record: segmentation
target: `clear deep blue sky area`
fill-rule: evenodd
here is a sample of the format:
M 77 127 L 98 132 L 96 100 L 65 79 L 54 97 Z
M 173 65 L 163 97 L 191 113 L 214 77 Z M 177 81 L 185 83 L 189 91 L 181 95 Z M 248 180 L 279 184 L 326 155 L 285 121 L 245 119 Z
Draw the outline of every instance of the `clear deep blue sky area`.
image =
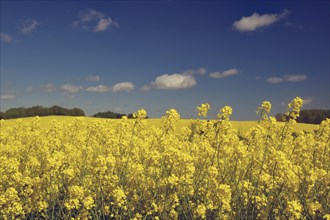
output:
M 233 107 L 233 120 L 253 120 L 257 118 L 255 111 L 263 100 L 272 102 L 272 114 L 286 111 L 287 105 L 294 97 L 299 96 L 305 100 L 304 108 L 330 108 L 329 93 L 329 57 L 330 1 L 177 1 L 173 0 L 159 1 L 1 1 L 1 112 L 13 107 L 29 107 L 35 105 L 47 106 L 58 105 L 69 108 L 78 107 L 84 110 L 87 115 L 109 110 L 122 113 L 130 113 L 145 107 L 150 117 L 161 117 L 167 109 L 176 108 L 183 118 L 196 118 L 196 106 L 208 102 L 211 106 L 210 118 L 215 118 L 219 109 L 227 104 Z

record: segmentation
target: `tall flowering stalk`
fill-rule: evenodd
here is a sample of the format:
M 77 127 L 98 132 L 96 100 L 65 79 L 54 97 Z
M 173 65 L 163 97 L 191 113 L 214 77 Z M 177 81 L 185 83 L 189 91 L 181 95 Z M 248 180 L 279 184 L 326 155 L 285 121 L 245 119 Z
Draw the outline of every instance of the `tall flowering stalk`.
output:
M 284 126 L 282 131 L 282 135 L 281 140 L 283 141 L 285 137 L 286 137 L 288 133 L 292 132 L 294 126 L 296 122 L 296 120 L 299 116 L 299 114 L 303 104 L 303 100 L 299 97 L 295 97 L 288 105 L 288 110 L 285 114 L 287 120 Z
M 257 109 L 256 114 L 259 115 L 258 123 L 260 122 L 261 118 L 265 120 L 268 119 L 268 114 L 270 113 L 271 109 L 271 103 L 268 101 L 263 101 L 261 105 Z

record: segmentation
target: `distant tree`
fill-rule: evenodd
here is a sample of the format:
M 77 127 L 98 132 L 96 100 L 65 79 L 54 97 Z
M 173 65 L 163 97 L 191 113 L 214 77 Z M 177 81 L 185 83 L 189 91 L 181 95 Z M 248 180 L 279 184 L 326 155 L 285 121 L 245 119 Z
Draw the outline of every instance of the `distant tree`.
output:
M 8 118 L 13 118 L 26 117 L 25 111 L 26 110 L 22 107 L 18 108 L 14 108 L 8 109 L 5 113 L 5 117 Z
M 64 115 L 64 112 L 62 107 L 55 105 L 49 108 L 49 114 L 52 115 Z
M 276 120 L 282 122 L 289 120 L 288 119 L 288 117 L 283 113 L 279 113 L 275 115 Z
M 4 112 L 0 111 L 0 121 L 2 119 L 6 119 L 5 114 Z
M 327 118 L 330 118 L 330 110 L 316 109 L 304 109 L 306 110 L 301 110 L 298 119 L 297 117 L 297 122 L 304 123 L 316 124 L 320 124 L 321 122 Z M 279 113 L 275 115 L 276 120 L 279 121 L 286 121 L 287 119 L 287 118 L 284 113 Z
M 308 123 L 316 124 L 320 124 L 321 122 L 327 118 L 330 118 L 330 110 L 312 109 L 308 110 L 304 110 L 300 111 L 300 115 L 297 119 L 297 122 Z
M 117 113 L 110 111 L 106 111 L 108 112 L 99 112 L 93 115 L 93 117 L 104 118 L 116 118 L 118 119 L 124 117 L 122 116 L 127 116 L 124 114 Z
M 75 116 L 85 116 L 85 113 L 83 112 L 84 111 L 78 108 L 73 108 L 71 111 L 72 114 L 70 115 Z
M 134 118 L 133 113 L 130 113 L 126 116 L 130 119 L 133 119 Z M 147 115 L 145 119 L 148 119 L 149 117 Z
M 34 106 L 28 109 L 31 109 L 33 114 L 31 115 L 28 116 L 36 116 L 36 115 L 40 116 L 44 116 L 48 115 L 47 112 L 47 110 L 42 106 Z

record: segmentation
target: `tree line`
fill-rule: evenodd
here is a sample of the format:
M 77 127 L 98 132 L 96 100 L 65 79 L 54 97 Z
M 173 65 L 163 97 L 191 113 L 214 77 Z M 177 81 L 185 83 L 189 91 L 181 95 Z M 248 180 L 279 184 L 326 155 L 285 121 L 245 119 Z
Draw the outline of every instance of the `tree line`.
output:
M 119 119 L 123 117 L 124 116 L 128 116 L 125 114 L 123 114 L 110 111 L 105 111 L 107 112 L 99 112 L 93 115 L 93 117 L 102 118 L 115 118 Z
M 53 106 L 48 108 L 47 107 L 39 106 L 35 106 L 27 108 L 22 107 L 16 108 L 11 108 L 4 112 L 0 112 L 0 119 L 8 119 L 25 117 L 42 116 L 56 115 L 67 116 L 85 116 L 85 115 L 84 111 L 78 108 L 67 109 L 56 105 Z
M 64 116 L 85 116 L 85 115 L 84 111 L 78 108 L 74 108 L 70 109 L 65 108 L 55 105 L 51 107 L 45 107 L 41 106 L 37 105 L 39 106 L 34 106 L 27 108 L 21 107 L 15 108 L 11 108 L 4 112 L 0 112 L 0 119 L 9 119 L 26 117 L 43 116 L 55 115 Z M 133 113 L 127 114 L 118 113 L 110 111 L 105 111 L 107 112 L 99 112 L 93 115 L 92 116 L 92 117 L 103 118 L 115 118 L 119 119 L 125 116 L 129 118 L 133 118 Z
M 75 108 L 69 109 L 55 105 L 49 108 L 41 106 L 35 106 L 28 108 L 21 107 L 17 108 L 11 108 L 4 112 L 0 112 L 0 119 L 8 119 L 25 117 L 42 116 L 56 115 L 65 116 L 86 116 L 83 110 L 79 108 Z M 327 118 L 330 118 L 330 110 L 318 109 L 306 109 L 300 111 L 300 115 L 297 119 L 297 122 L 304 123 L 316 124 L 320 124 L 320 123 Z M 115 118 L 119 119 L 125 116 L 129 118 L 133 118 L 133 113 L 127 114 L 118 113 L 110 111 L 104 112 L 99 112 L 93 115 L 93 117 L 102 118 Z M 286 121 L 287 119 L 284 113 L 279 113 L 274 116 L 279 121 Z
M 318 109 L 304 109 L 306 110 L 301 110 L 298 119 L 297 117 L 297 122 L 302 123 L 319 124 L 324 120 L 327 118 L 330 118 L 330 110 Z M 277 120 L 278 121 L 286 121 L 287 119 L 287 118 L 284 113 L 279 113 L 275 115 L 275 117 Z
M 93 115 L 93 117 L 102 118 L 108 118 L 119 119 L 123 117 L 124 116 L 125 116 L 130 119 L 134 118 L 132 113 L 126 114 L 118 113 L 110 111 L 105 111 L 107 112 L 99 112 Z M 146 118 L 148 118 L 147 116 Z

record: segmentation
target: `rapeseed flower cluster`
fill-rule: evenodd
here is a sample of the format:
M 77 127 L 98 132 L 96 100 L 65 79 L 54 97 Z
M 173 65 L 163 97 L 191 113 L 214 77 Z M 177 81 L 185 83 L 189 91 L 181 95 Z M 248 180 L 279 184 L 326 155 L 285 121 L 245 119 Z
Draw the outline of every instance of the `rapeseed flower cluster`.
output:
M 267 101 L 263 102 L 258 110 L 262 120 L 246 134 L 241 135 L 233 128 L 229 119 L 233 109 L 228 105 L 219 110 L 218 120 L 204 120 L 211 106 L 206 103 L 198 107 L 197 120 L 191 121 L 191 126 L 177 129 L 176 125 L 181 115 L 174 109 L 168 110 L 163 117 L 161 126 L 151 126 L 147 128 L 145 123 L 147 112 L 142 109 L 133 114 L 135 119 L 123 118 L 117 121 L 100 120 L 87 123 L 84 118 L 77 118 L 74 122 L 66 124 L 52 121 L 48 128 L 40 127 L 40 118 L 36 118 L 32 123 L 24 123 L 21 119 L 13 126 L 6 126 L 0 121 L 0 219 L 330 219 L 329 195 L 330 189 L 330 119 L 324 120 L 316 131 L 293 133 L 293 125 L 302 105 L 301 98 L 295 98 L 289 105 L 287 122 L 281 123 L 268 116 L 272 105 Z
M 263 102 L 257 109 L 256 114 L 259 114 L 260 115 L 259 120 L 260 123 L 260 119 L 263 118 L 264 120 L 268 118 L 268 114 L 270 113 L 271 109 L 271 103 L 268 101 L 263 101 Z
M 197 107 L 198 113 L 199 118 L 201 116 L 203 116 L 205 119 L 207 116 L 207 114 L 210 109 L 210 105 L 207 103 L 202 103 L 204 104 L 200 104 L 202 105 Z
M 293 99 L 288 105 L 288 112 L 285 114 L 288 116 L 292 119 L 294 119 L 294 120 L 298 118 L 299 117 L 299 113 L 301 108 L 303 104 L 303 100 L 299 97 L 297 97 Z

